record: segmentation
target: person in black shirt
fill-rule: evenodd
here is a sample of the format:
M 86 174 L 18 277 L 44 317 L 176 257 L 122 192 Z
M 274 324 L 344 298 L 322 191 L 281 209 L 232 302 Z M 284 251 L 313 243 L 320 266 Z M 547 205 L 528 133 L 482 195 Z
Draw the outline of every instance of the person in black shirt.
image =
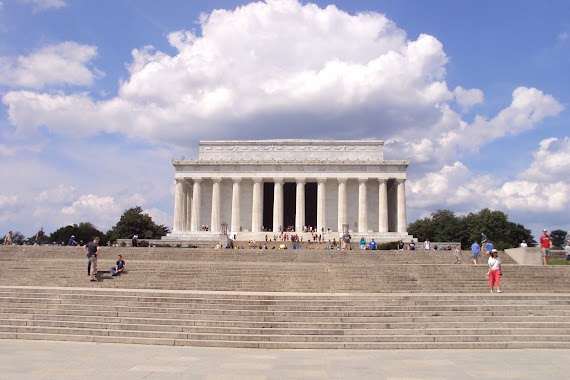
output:
M 35 240 L 36 244 L 41 246 L 43 243 L 43 241 L 45 234 L 43 227 L 41 227 L 39 231 L 37 233 L 35 237 Z
M 116 276 L 123 272 L 125 269 L 125 262 L 122 258 L 122 255 L 118 255 L 117 258 L 116 266 L 114 267 L 110 267 L 110 271 L 112 276 Z
M 99 237 L 95 237 L 92 242 L 90 242 L 84 246 L 84 249 L 87 253 L 87 257 L 91 265 L 90 270 L 90 281 L 96 281 L 94 276 L 96 271 L 97 265 L 97 260 L 99 249 Z

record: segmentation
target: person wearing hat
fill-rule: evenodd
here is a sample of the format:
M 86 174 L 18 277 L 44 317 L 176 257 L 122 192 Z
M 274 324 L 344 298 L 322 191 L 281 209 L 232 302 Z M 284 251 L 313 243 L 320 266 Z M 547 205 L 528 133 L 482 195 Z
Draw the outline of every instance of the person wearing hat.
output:
M 69 247 L 70 246 L 77 246 L 78 244 L 75 240 L 75 236 L 73 235 L 72 234 L 68 242 Z
M 548 263 L 549 252 L 552 247 L 552 240 L 551 236 L 547 234 L 547 230 L 543 228 L 543 233 L 540 238 L 539 241 L 540 247 L 540 251 L 542 255 L 544 265 L 547 265 Z
M 492 249 L 488 260 L 489 270 L 488 275 L 490 288 L 492 294 L 495 285 L 497 289 L 497 293 L 502 293 L 499 287 L 500 286 L 501 266 L 501 261 L 498 256 L 498 252 L 496 249 Z

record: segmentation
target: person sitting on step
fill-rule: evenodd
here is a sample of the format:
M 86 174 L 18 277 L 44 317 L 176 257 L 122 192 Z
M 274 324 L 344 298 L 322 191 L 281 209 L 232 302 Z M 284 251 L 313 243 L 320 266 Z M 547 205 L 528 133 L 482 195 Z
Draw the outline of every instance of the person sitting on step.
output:
M 116 266 L 114 267 L 110 267 L 110 271 L 112 276 L 116 276 L 123 272 L 125 269 L 125 261 L 122 259 L 122 255 L 118 255 L 117 258 Z

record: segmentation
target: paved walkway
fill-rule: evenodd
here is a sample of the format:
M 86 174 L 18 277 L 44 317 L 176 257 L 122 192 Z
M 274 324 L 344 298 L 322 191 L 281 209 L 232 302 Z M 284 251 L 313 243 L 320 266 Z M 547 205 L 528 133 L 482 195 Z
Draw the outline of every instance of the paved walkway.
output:
M 473 379 L 567 379 L 570 375 L 570 350 L 374 350 L 272 350 L 147 346 L 141 345 L 11 340 L 0 340 L 0 379 L 56 379 L 60 380 L 88 378 L 115 379 L 169 379 L 173 378 L 218 380 L 241 379 L 253 380 L 261 379 Z

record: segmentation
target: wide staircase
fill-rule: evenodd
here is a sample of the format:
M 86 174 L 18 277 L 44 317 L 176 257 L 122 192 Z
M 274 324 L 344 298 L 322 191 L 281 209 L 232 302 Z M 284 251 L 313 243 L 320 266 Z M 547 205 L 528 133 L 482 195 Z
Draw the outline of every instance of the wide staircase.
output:
M 490 294 L 485 276 L 487 265 L 473 265 L 465 251 L 462 265 L 454 265 L 455 258 L 452 252 L 394 251 L 335 251 L 307 250 L 300 252 L 288 250 L 207 250 L 164 248 L 102 248 L 97 282 L 88 282 L 85 253 L 79 247 L 0 247 L 0 339 L 39 339 L 177 345 L 278 348 L 570 348 L 570 293 L 570 269 L 564 266 L 536 267 L 518 265 L 503 253 L 504 270 L 502 294 Z M 112 265 L 117 254 L 122 254 L 127 264 L 127 273 L 114 278 L 106 271 Z

